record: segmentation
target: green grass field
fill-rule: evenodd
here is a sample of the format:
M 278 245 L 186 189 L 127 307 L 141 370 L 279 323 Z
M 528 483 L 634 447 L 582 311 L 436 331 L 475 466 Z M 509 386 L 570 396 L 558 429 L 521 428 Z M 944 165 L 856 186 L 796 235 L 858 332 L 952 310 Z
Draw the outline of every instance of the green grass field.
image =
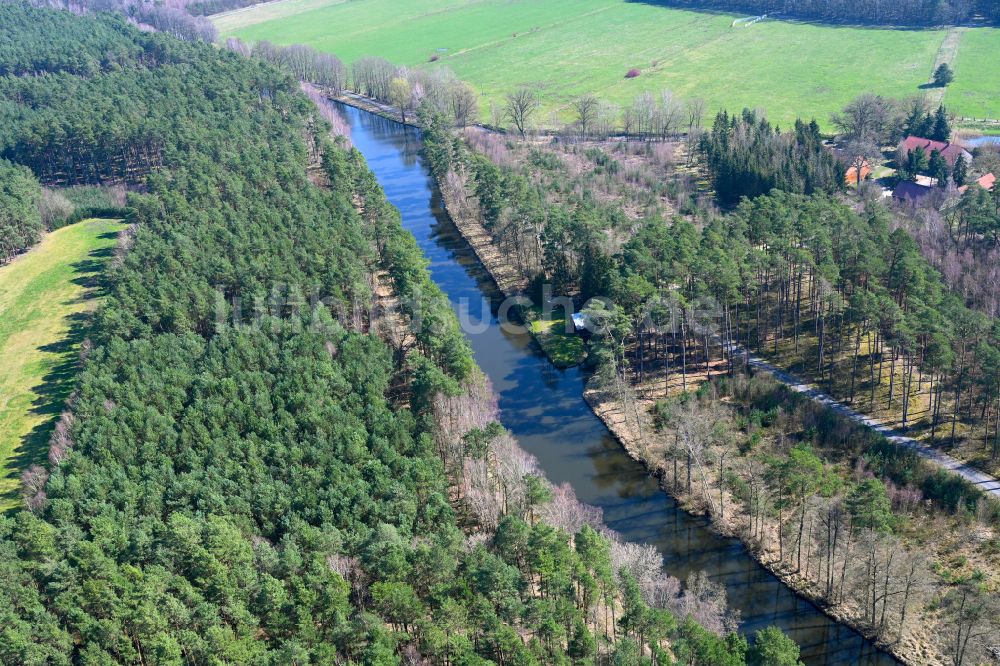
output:
M 87 220 L 56 231 L 46 236 L 37 247 L 0 270 L 0 384 L 0 510 L 16 504 L 20 472 L 32 464 L 46 460 L 48 440 L 55 420 L 61 411 L 75 379 L 79 346 L 83 338 L 87 314 L 96 305 L 95 278 L 112 250 L 122 223 L 110 220 Z
M 962 116 L 978 119 L 989 118 L 995 119 L 1000 118 L 1000 46 L 1000 30 L 979 29 L 966 32 L 963 36 L 955 63 L 956 77 L 955 81 L 948 89 L 945 100 L 948 105 Z
M 215 17 L 222 34 L 250 41 L 265 39 L 281 44 L 302 43 L 336 54 L 348 63 L 364 55 L 377 55 L 407 66 L 447 65 L 481 91 L 484 106 L 521 84 L 537 88 L 545 103 L 536 121 L 546 125 L 552 112 L 566 114 L 566 103 L 581 92 L 592 92 L 617 103 L 627 103 L 643 90 L 669 89 L 682 97 L 704 97 L 710 114 L 722 107 L 737 110 L 745 106 L 765 108 L 772 119 L 785 125 L 798 116 L 814 118 L 827 127 L 830 114 L 860 92 L 873 91 L 898 98 L 919 94 L 930 76 L 948 31 L 944 30 L 903 30 L 829 26 L 768 20 L 746 28 L 731 28 L 735 16 L 670 9 L 646 3 L 611 0 L 285 0 Z M 1000 30 L 980 28 L 963 31 L 958 48 L 956 84 L 946 95 L 946 103 L 960 115 L 1000 117 L 1000 71 L 988 64 L 1000 59 Z M 643 74 L 627 81 L 625 73 L 635 66 Z M 436 53 L 439 63 L 427 62 Z
M 550 361 L 558 368 L 566 368 L 578 365 L 584 361 L 586 356 L 586 346 L 582 338 L 566 326 L 564 313 L 562 309 L 557 309 L 546 318 L 541 308 L 536 306 L 521 311 L 529 325 L 531 332 Z

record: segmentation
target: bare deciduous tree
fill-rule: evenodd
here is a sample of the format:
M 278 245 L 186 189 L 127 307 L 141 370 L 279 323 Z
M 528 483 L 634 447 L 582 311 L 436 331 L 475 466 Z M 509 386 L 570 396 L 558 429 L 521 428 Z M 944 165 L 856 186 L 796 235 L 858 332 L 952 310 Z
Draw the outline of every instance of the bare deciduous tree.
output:
M 954 666 L 962 666 L 967 663 L 980 663 L 980 656 L 984 657 L 987 644 L 1000 627 L 997 615 L 1000 609 L 997 597 L 985 591 L 976 582 L 969 582 L 952 589 L 945 595 L 942 603 L 949 632 L 949 656 Z
M 320 114 L 331 125 L 331 132 L 334 136 L 343 137 L 347 144 L 350 145 L 350 127 L 346 120 L 325 95 L 319 91 L 316 87 L 311 84 L 304 82 L 300 82 L 300 88 L 313 102 L 316 106 Z M 393 333 L 398 335 L 400 331 L 393 331 Z
M 355 90 L 361 94 L 383 102 L 390 102 L 390 85 L 392 80 L 397 74 L 397 69 L 393 64 L 383 58 L 373 57 L 364 57 L 355 62 L 352 67 L 352 73 Z
M 482 429 L 497 419 L 498 415 L 497 399 L 488 380 L 484 375 L 467 382 L 460 394 L 452 396 L 442 393 L 437 394 L 433 401 L 433 413 L 438 426 L 435 432 L 435 441 L 446 470 L 452 472 L 460 470 L 464 453 L 463 437 L 475 428 Z
M 727 602 L 726 591 L 724 586 L 709 579 L 704 572 L 697 572 L 688 576 L 684 593 L 681 600 L 682 613 L 692 618 L 700 625 L 718 635 L 725 635 L 734 631 L 739 623 L 739 615 L 738 611 L 727 609 Z
M 478 116 L 478 101 L 476 92 L 469 83 L 459 82 L 451 88 L 451 111 L 456 126 L 461 127 L 465 127 Z
M 526 87 L 522 87 L 507 96 L 504 109 L 504 116 L 511 121 L 518 131 L 523 139 L 526 134 L 526 130 L 531 117 L 538 108 L 540 103 L 534 91 Z
M 251 49 L 241 39 L 234 37 L 228 37 L 225 44 L 227 49 L 245 57 L 250 57 L 251 53 Z
M 664 140 L 675 132 L 682 116 L 683 109 L 680 103 L 670 90 L 662 91 L 654 113 L 654 123 L 650 130 L 657 134 Z
M 869 93 L 864 93 L 853 100 L 839 113 L 835 113 L 831 118 L 832 122 L 847 139 L 875 143 L 880 145 L 885 143 L 888 139 L 894 116 L 898 113 L 895 102 L 882 96 Z
M 600 508 L 584 504 L 578 500 L 573 489 L 567 482 L 553 487 L 551 500 L 538 510 L 538 515 L 540 519 L 571 534 L 578 532 L 585 524 L 599 531 L 603 529 L 603 513 Z
M 641 589 L 648 588 L 662 574 L 663 564 L 662 554 L 653 546 L 648 544 L 640 544 L 622 541 L 616 537 L 611 543 L 611 562 L 614 573 L 617 577 L 623 569 L 633 576 Z
M 714 499 L 711 493 L 706 473 L 706 458 L 709 447 L 719 438 L 719 425 L 729 420 L 723 409 L 713 403 L 707 406 L 702 406 L 695 400 L 691 400 L 678 411 L 672 425 L 686 454 L 687 476 L 687 493 L 693 493 L 692 469 L 696 468 L 700 477 L 703 496 L 714 515 L 717 511 Z
M 593 129 L 599 109 L 599 101 L 594 95 L 586 94 L 575 99 L 572 103 L 573 108 L 576 115 L 576 121 L 580 128 L 580 132 L 583 137 L 587 137 L 589 131 Z
M 594 126 L 594 132 L 599 136 L 608 136 L 613 132 L 618 121 L 620 110 L 618 106 L 609 102 L 602 101 L 597 110 Z
M 31 466 L 23 472 L 21 477 L 22 491 L 25 503 L 29 511 L 33 512 L 37 512 L 44 506 L 46 499 L 45 486 L 49 478 L 49 473 L 45 468 L 36 464 Z
M 686 105 L 687 125 L 688 131 L 690 132 L 701 128 L 705 114 L 706 102 L 703 98 L 698 97 L 688 100 Z
M 687 163 L 690 164 L 695 154 L 702 132 L 702 125 L 705 113 L 706 104 L 704 99 L 700 97 L 688 100 L 686 107 L 686 118 L 687 124 L 686 147 Z
M 860 191 L 860 187 L 864 168 L 871 168 L 872 165 L 876 164 L 881 153 L 877 145 L 870 140 L 851 140 L 846 145 L 844 150 L 848 160 L 847 167 L 856 169 L 855 173 L 856 183 Z
M 72 428 L 74 421 L 73 413 L 69 411 L 64 411 L 56 425 L 51 436 L 48 457 L 50 464 L 56 466 L 65 459 L 74 445 L 72 434 Z

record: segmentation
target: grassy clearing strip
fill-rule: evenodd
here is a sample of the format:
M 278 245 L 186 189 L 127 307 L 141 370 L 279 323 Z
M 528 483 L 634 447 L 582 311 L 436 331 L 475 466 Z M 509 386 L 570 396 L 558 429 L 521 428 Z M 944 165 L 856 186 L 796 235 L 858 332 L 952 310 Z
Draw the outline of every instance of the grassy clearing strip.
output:
M 87 314 L 96 306 L 96 276 L 111 253 L 122 224 L 113 220 L 87 220 L 56 231 L 46 236 L 36 248 L 0 270 L 0 435 L 0 511 L 16 504 L 19 473 L 31 464 L 45 460 L 49 435 L 55 418 L 61 411 L 75 379 L 79 345 L 83 338 Z

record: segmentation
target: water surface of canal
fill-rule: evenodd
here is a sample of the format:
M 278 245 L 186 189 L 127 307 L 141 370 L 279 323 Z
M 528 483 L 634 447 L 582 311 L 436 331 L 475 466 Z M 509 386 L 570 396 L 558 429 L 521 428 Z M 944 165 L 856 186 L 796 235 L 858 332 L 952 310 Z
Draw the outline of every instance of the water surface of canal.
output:
M 570 482 L 580 500 L 602 508 L 607 525 L 629 540 L 654 544 L 663 555 L 667 572 L 683 581 L 690 572 L 701 570 L 726 586 L 729 605 L 742 613 L 741 631 L 748 634 L 771 624 L 781 627 L 801 646 L 805 664 L 821 666 L 856 664 L 886 666 L 900 663 L 851 629 L 835 622 L 797 595 L 751 558 L 738 540 L 720 537 L 709 529 L 705 520 L 687 515 L 637 463 L 629 458 L 581 397 L 587 375 L 580 369 L 557 370 L 547 360 L 528 333 L 514 334 L 500 327 L 496 313 L 502 295 L 444 211 L 439 190 L 419 154 L 419 131 L 355 108 L 337 104 L 351 128 L 351 140 L 363 154 L 390 201 L 401 211 L 404 227 L 413 233 L 429 262 L 432 277 L 463 316 L 480 325 L 469 336 L 478 363 L 491 380 L 500 398 L 502 424 L 514 433 L 523 448 L 537 457 L 544 472 L 553 483 Z

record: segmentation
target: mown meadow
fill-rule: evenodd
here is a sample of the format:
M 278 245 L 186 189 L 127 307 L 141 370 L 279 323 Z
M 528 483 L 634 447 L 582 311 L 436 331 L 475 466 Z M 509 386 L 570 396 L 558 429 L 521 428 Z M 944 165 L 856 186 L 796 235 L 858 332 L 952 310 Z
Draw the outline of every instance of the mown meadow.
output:
M 538 91 L 544 104 L 536 120 L 542 125 L 569 115 L 568 103 L 576 96 L 587 92 L 619 104 L 628 103 L 642 91 L 667 89 L 684 98 L 703 97 L 710 115 L 720 108 L 764 108 L 772 120 L 788 126 L 796 117 L 814 118 L 827 127 L 830 114 L 861 92 L 874 91 L 893 98 L 923 94 L 948 32 L 943 29 L 886 29 L 768 20 L 746 27 L 733 27 L 734 15 L 676 10 L 648 3 L 613 0 L 547 0 L 529 3 L 490 0 L 398 1 L 286 0 L 217 16 L 214 20 L 223 37 L 235 36 L 247 41 L 267 40 L 280 44 L 302 43 L 336 54 L 349 64 L 364 55 L 378 55 L 398 64 L 428 68 L 445 64 L 481 92 L 483 118 L 489 118 L 489 102 L 499 102 L 506 93 L 524 84 Z M 995 76 L 984 63 L 995 61 L 1000 44 L 995 28 L 975 28 L 962 31 L 956 58 L 956 80 L 943 99 L 954 114 L 979 118 L 1000 116 L 1000 99 L 995 94 Z M 624 75 L 634 67 L 641 75 L 629 79 Z

